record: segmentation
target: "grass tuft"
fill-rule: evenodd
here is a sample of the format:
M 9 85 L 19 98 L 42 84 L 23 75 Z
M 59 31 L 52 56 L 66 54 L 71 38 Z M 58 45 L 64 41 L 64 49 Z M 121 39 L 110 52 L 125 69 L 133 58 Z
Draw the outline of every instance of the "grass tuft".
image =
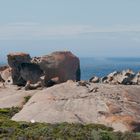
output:
M 24 104 L 26 104 L 29 100 L 31 98 L 30 94 L 29 96 L 25 96 L 24 99 Z

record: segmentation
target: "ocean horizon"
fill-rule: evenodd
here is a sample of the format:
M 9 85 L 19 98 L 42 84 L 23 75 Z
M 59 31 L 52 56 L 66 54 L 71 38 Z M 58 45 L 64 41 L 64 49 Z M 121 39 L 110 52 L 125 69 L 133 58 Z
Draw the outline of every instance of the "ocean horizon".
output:
M 128 69 L 134 70 L 132 71 L 136 72 L 140 71 L 140 58 L 128 57 L 107 57 L 105 58 L 80 58 L 81 72 L 81 79 L 83 80 L 87 80 L 91 78 L 91 77 L 97 75 L 95 76 L 101 77 L 105 76 L 114 71 L 120 71 Z
M 140 71 L 140 58 L 128 57 L 107 57 L 103 58 L 91 57 L 80 57 L 81 76 L 81 79 L 84 80 L 89 80 L 91 77 L 97 75 L 95 76 L 101 77 L 105 76 L 114 71 L 120 71 L 128 69 L 134 70 L 132 71 L 136 72 Z M 6 65 L 6 62 L 0 62 L 0 66 Z

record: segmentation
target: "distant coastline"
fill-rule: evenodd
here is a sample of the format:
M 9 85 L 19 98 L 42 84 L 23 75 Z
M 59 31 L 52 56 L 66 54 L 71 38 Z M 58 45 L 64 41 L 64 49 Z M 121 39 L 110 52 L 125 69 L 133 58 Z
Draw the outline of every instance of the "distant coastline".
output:
M 87 80 L 91 77 L 95 75 L 101 77 L 102 77 L 109 74 L 110 73 L 114 71 L 120 71 L 128 69 L 132 69 L 135 73 L 136 72 L 140 71 L 140 58 L 129 57 L 125 58 L 127 57 L 122 58 L 124 57 L 110 57 L 106 58 L 82 58 L 80 59 L 81 65 L 81 71 L 82 75 L 81 79 L 86 80 Z

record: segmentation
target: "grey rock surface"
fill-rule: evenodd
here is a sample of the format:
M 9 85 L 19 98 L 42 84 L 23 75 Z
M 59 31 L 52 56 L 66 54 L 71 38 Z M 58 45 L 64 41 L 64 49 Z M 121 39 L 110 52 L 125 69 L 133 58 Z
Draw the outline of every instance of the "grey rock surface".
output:
M 50 85 L 50 81 L 57 84 L 58 83 L 67 82 L 65 81 L 70 80 L 79 81 L 80 79 L 81 74 L 80 67 L 80 63 L 79 58 L 75 56 L 75 55 L 68 51 L 57 51 L 59 52 L 54 52 L 48 55 L 47 55 L 40 57 L 35 57 L 31 59 L 30 55 L 25 53 L 15 53 L 9 54 L 7 55 L 8 59 L 8 63 L 11 68 L 11 74 L 12 80 L 14 85 L 23 86 L 27 85 L 28 84 L 36 84 L 36 83 L 41 81 L 44 85 L 44 86 L 53 85 L 52 82 Z M 44 76 L 43 82 L 42 82 L 41 77 L 42 77 Z M 57 78 L 57 82 L 56 80 Z
M 78 84 L 69 80 L 68 82 L 57 85 L 37 92 L 29 101 L 23 108 L 20 112 L 15 115 L 12 119 L 16 121 L 29 121 L 33 120 L 36 122 L 59 123 L 63 122 L 76 123 L 74 122 L 83 123 L 98 123 L 113 127 L 117 131 L 139 131 L 140 122 L 140 87 L 136 85 L 130 86 L 119 85 L 99 84 L 95 84 L 91 83 L 87 85 L 83 84 Z M 97 89 L 95 93 L 95 88 Z
M 19 90 L 19 87 L 12 85 L 6 85 L 6 87 L 3 87 L 2 83 L 0 83 L 0 108 L 8 108 L 15 107 L 19 106 L 17 107 L 22 107 L 23 103 L 24 105 L 24 99 L 25 101 L 24 97 L 31 96 L 38 92 L 38 90 L 34 91 L 31 91 Z

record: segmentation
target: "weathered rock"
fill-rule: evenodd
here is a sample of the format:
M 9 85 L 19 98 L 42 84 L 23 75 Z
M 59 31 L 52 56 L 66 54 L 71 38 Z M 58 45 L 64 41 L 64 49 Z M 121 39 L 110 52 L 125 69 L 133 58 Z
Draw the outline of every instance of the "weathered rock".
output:
M 135 74 L 132 70 L 128 69 L 127 70 L 123 70 L 122 73 L 122 75 L 130 77 L 134 75 Z
M 4 82 L 3 78 L 1 77 L 1 73 L 8 68 L 10 67 L 7 66 L 4 66 L 0 67 L 0 82 Z
M 120 106 L 116 105 L 115 105 L 112 103 L 107 103 L 108 109 L 109 107 L 110 115 L 112 113 L 113 114 L 117 114 L 122 112 L 122 110 Z
M 50 87 L 56 84 L 59 84 L 60 82 L 58 77 L 54 77 L 56 78 L 53 78 L 47 82 L 46 86 L 49 87 Z
M 12 85 L 13 83 L 13 81 L 12 76 L 9 76 L 7 80 L 5 82 L 6 85 Z
M 31 59 L 29 54 L 21 53 L 8 54 L 8 63 L 12 69 L 12 74 L 13 84 L 17 85 L 21 85 L 25 86 L 25 85 L 28 81 L 28 86 L 30 82 L 32 84 L 33 84 L 37 83 L 40 79 L 41 76 L 45 75 L 43 84 L 44 83 L 47 86 L 54 85 L 52 84 L 65 82 L 68 80 L 80 81 L 80 63 L 79 58 L 78 58 L 70 52 L 55 52 L 51 54 L 41 57 L 35 57 Z M 57 80 L 57 82 L 53 80 L 55 78 L 56 80 L 57 76 L 59 80 Z
M 124 84 L 125 85 L 132 84 L 132 80 L 134 77 L 134 72 L 133 71 L 128 69 L 129 70 L 124 70 L 121 72 L 119 72 L 115 71 L 111 73 L 107 76 L 107 81 L 106 79 L 107 83 L 114 84 Z
M 40 62 L 41 57 L 34 57 L 31 59 L 31 63 L 39 64 Z
M 1 77 L 4 82 L 12 75 L 11 72 L 11 68 L 9 67 L 5 69 L 6 70 L 1 71 Z
M 46 85 L 48 81 L 49 81 L 53 78 L 58 77 L 60 83 L 65 82 L 68 80 L 80 81 L 80 63 L 79 58 L 74 55 L 70 52 L 64 51 L 60 52 L 53 52 L 52 54 L 40 57 L 36 57 L 32 59 L 32 62 L 39 64 L 40 67 L 44 72 L 46 76 L 45 79 Z
M 123 71 L 122 72 L 122 76 L 120 77 L 122 77 L 119 82 L 121 83 L 119 84 L 123 84 L 127 85 L 130 84 L 128 85 L 132 84 L 132 80 L 135 76 L 134 72 L 133 71 L 128 69 L 129 70 Z
M 119 74 L 121 73 L 117 71 L 115 71 L 111 73 L 106 77 L 113 77 L 118 75 Z
M 132 80 L 132 84 L 136 85 L 140 85 L 140 72 L 138 72 L 134 77 Z
M 32 63 L 23 63 L 19 64 L 18 68 L 20 75 L 23 79 L 23 80 L 28 81 L 30 81 L 31 84 L 34 84 L 38 82 L 41 76 L 45 75 L 44 74 L 43 70 L 41 69 L 39 65 Z
M 90 84 L 88 81 L 80 80 L 82 81 L 78 81 L 77 84 L 77 86 L 83 86 L 88 88 Z
M 107 83 L 107 81 L 108 77 L 106 76 L 104 77 L 102 77 L 100 81 L 102 83 Z
M 25 102 L 25 101 L 24 97 L 31 96 L 38 92 L 37 90 L 33 91 L 18 90 L 18 87 L 14 85 L 6 85 L 6 88 L 1 88 L 0 86 L 0 108 L 5 108 L 18 107 L 22 107 Z
M 120 84 L 125 85 L 136 85 L 140 84 L 140 73 L 136 74 L 131 70 L 129 68 L 128 70 L 124 70 L 121 72 L 115 71 L 111 73 L 104 77 L 100 78 L 100 80 L 98 81 L 96 77 L 95 75 L 95 82 L 97 80 L 97 84 L 99 82 L 103 83 L 108 84 L 112 84 L 116 85 Z M 91 83 L 91 79 L 92 79 L 94 80 L 94 77 L 92 78 L 91 77 L 90 81 Z
M 64 122 L 77 123 L 82 123 L 86 124 L 91 123 L 97 123 L 104 124 L 108 126 L 112 127 L 117 131 L 139 131 L 140 121 L 140 105 L 139 101 L 140 87 L 135 85 L 136 86 L 124 86 L 118 85 L 100 84 L 92 83 L 87 86 L 77 86 L 77 83 L 70 81 L 62 84 L 56 85 L 50 88 L 44 89 L 42 91 L 38 91 L 29 101 L 23 108 L 20 112 L 15 115 L 12 119 L 16 121 L 29 121 L 33 120 L 36 122 L 59 123 Z M 90 93 L 89 90 L 90 89 L 96 88 L 94 87 L 98 88 L 98 92 L 94 92 L 93 89 Z
M 29 63 L 31 60 L 31 58 L 29 54 L 24 53 L 20 52 L 22 53 L 16 52 L 18 53 L 11 53 L 7 55 L 8 59 L 8 63 L 11 68 L 19 67 L 18 66 L 19 64 L 24 63 Z
M 0 82 L 3 82 L 3 80 L 1 76 L 1 72 L 0 74 Z
M 94 83 L 98 83 L 100 80 L 100 78 L 96 76 L 93 76 L 89 81 L 89 82 Z
M 8 63 L 9 65 L 12 69 L 12 74 L 13 84 L 15 85 L 19 85 L 19 86 L 23 85 L 23 87 L 26 83 L 26 81 L 21 77 L 18 67 L 21 63 L 30 63 L 31 59 L 30 55 L 25 53 L 12 53 L 7 55 L 8 59 Z
M 128 69 L 129 70 L 124 71 L 126 70 L 123 71 L 115 77 L 115 80 L 120 84 L 128 85 L 132 84 L 132 79 L 133 79 L 135 75 L 134 72 Z

